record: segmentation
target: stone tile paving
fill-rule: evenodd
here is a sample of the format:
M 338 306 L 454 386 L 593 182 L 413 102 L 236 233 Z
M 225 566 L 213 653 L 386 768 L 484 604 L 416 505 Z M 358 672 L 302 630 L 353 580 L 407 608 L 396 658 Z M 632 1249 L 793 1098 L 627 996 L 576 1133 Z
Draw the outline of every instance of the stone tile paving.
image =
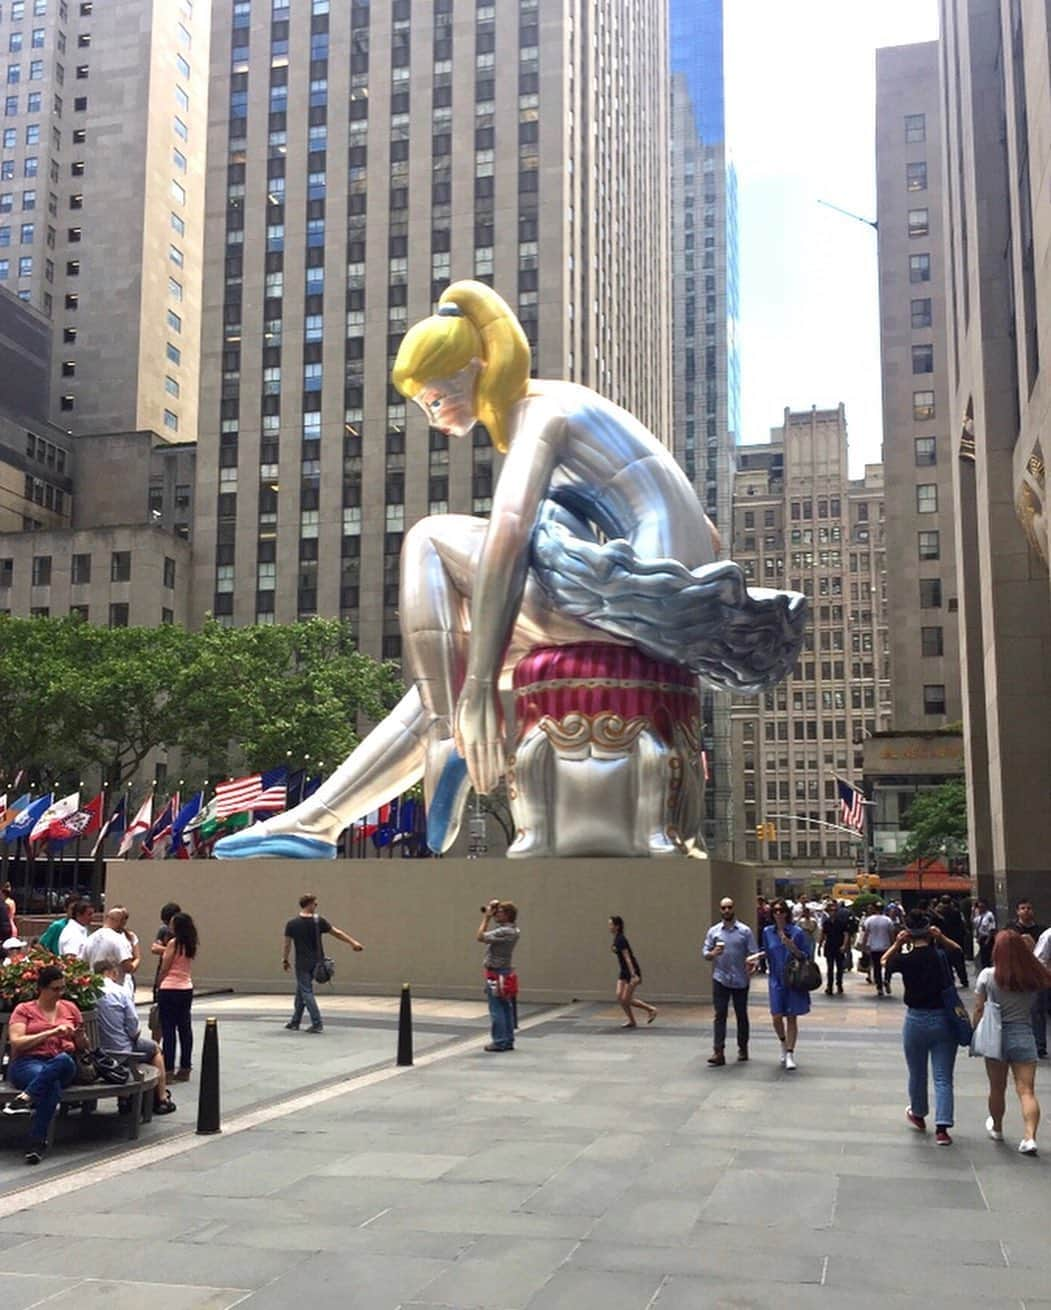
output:
M 140 1174 L 93 1184 L 0 1220 L 0 1297 L 9 1305 L 204 1307 L 354 1307 L 363 1310 L 678 1310 L 699 1307 L 960 1307 L 1051 1307 L 1051 1245 L 1047 1240 L 1051 1175 L 1047 1161 L 1017 1156 L 1018 1110 L 1011 1104 L 1005 1145 L 985 1139 L 984 1070 L 964 1057 L 958 1062 L 956 1145 L 942 1149 L 905 1128 L 900 1002 L 877 1004 L 853 978 L 846 1001 L 818 999 L 802 1027 L 797 1075 L 781 1072 L 757 987 L 751 1063 L 710 1070 L 708 1015 L 697 1007 L 666 1007 L 655 1027 L 622 1034 L 615 1009 L 590 1005 L 521 1033 L 515 1054 L 491 1058 L 476 1048 L 208 1143 Z M 306 1039 L 275 1032 L 276 1008 L 238 997 L 224 1012 L 224 1096 L 229 1105 L 250 1105 L 259 1089 L 230 1088 L 233 1070 L 251 1066 L 272 1097 L 391 1059 L 393 1010 L 346 997 L 310 1063 L 300 1058 Z M 482 1009 L 458 1003 L 427 1015 L 417 1034 L 417 1049 L 485 1031 Z

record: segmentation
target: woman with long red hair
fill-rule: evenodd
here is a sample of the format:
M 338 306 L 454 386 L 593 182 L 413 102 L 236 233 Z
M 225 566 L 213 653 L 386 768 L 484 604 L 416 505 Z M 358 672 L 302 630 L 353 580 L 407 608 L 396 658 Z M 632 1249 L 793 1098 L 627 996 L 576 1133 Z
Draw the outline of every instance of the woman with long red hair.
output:
M 988 1002 L 1000 1005 L 1002 1025 L 1001 1059 L 986 1059 L 985 1064 L 989 1084 L 987 1132 L 994 1141 L 1002 1141 L 1007 1074 L 1010 1069 L 1020 1103 L 1024 1125 L 1024 1136 L 1018 1148 L 1023 1155 L 1037 1154 L 1036 1134 L 1040 1118 L 1040 1107 L 1035 1092 L 1037 1050 L 1030 1019 L 1034 996 L 1051 986 L 1051 974 L 1035 956 L 1030 941 L 1015 931 L 1004 930 L 996 934 L 992 954 L 992 967 L 983 969 L 975 982 L 976 1007 L 973 1020 L 976 1026 Z

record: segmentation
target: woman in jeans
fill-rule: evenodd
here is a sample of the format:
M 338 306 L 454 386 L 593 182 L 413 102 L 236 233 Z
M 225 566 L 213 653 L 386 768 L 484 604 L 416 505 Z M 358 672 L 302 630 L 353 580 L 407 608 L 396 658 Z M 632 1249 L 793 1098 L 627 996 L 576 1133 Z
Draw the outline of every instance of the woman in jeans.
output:
M 976 1003 L 973 1023 L 978 1024 L 987 1002 L 995 1002 L 1001 1006 L 1002 1038 L 1001 1059 L 985 1059 L 989 1088 L 986 1130 L 993 1141 L 1002 1141 L 1007 1074 L 1010 1069 L 1022 1111 L 1025 1132 L 1018 1149 L 1021 1154 L 1036 1156 L 1037 1150 L 1036 1135 L 1040 1117 L 1040 1107 L 1035 1092 L 1035 1076 L 1037 1065 L 1037 1048 L 1031 1022 L 1031 1011 L 1035 997 L 1051 985 L 1051 974 L 1034 955 L 1027 938 L 1010 929 L 996 933 L 992 951 L 992 968 L 982 968 L 975 983 Z
M 9 1025 L 11 1057 L 7 1078 L 22 1093 L 4 1106 L 4 1114 L 32 1114 L 29 1143 L 25 1155 L 26 1164 L 39 1164 L 45 1152 L 48 1133 L 63 1090 L 72 1082 L 76 1072 L 74 1051 L 86 1048 L 81 1011 L 76 1005 L 64 999 L 65 981 L 62 967 L 49 965 L 41 969 L 37 980 L 38 996 L 35 1001 L 19 1003 L 13 1010 Z
M 952 1145 L 949 1130 L 954 1124 L 953 1072 L 958 1046 L 956 1035 L 942 1001 L 942 993 L 953 977 L 942 952 L 959 952 L 961 948 L 941 932 L 922 911 L 914 910 L 907 915 L 905 927 L 882 957 L 882 964 L 887 978 L 894 970 L 903 976 L 906 1014 L 903 1030 L 903 1043 L 908 1072 L 909 1105 L 906 1110 L 906 1119 L 914 1130 L 925 1133 L 928 1108 L 928 1061 L 933 1072 L 935 1092 L 935 1140 L 938 1145 Z
M 191 915 L 178 913 L 171 918 L 170 927 L 172 935 L 163 948 L 158 976 L 157 993 L 165 1069 L 168 1081 L 188 1081 L 191 1073 L 193 1040 L 191 1014 L 193 996 L 192 961 L 197 952 L 198 934 Z M 179 1070 L 175 1071 L 176 1033 L 179 1040 Z

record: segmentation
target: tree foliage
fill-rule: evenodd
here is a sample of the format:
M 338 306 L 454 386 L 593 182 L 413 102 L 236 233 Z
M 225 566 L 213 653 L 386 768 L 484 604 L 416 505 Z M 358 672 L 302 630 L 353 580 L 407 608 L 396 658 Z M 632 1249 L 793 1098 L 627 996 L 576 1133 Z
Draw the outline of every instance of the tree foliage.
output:
M 155 748 L 181 749 L 203 778 L 223 778 L 239 768 L 264 769 L 286 762 L 291 768 L 337 764 L 357 742 L 357 718 L 379 719 L 403 692 L 396 665 L 376 662 L 356 650 L 350 628 L 336 620 L 314 619 L 289 625 L 225 628 L 211 621 L 195 633 L 174 626 L 102 629 L 73 619 L 0 620 L 0 772 L 9 779 L 19 768 L 43 786 L 96 768 L 112 788 L 124 784 Z
M 932 860 L 942 855 L 949 859 L 960 858 L 968 853 L 968 831 L 965 783 L 961 780 L 951 780 L 936 788 L 918 794 L 910 805 L 904 824 L 909 830 L 909 836 L 903 849 L 903 856 L 906 862 Z

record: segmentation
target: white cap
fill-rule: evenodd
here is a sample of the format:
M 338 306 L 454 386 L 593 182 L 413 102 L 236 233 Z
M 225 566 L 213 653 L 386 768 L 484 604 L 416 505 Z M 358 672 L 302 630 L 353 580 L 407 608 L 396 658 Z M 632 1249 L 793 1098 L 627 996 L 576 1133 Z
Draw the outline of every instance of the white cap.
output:
M 28 944 L 24 941 L 16 937 L 10 937 L 2 943 L 3 950 L 12 950 L 22 948 Z

